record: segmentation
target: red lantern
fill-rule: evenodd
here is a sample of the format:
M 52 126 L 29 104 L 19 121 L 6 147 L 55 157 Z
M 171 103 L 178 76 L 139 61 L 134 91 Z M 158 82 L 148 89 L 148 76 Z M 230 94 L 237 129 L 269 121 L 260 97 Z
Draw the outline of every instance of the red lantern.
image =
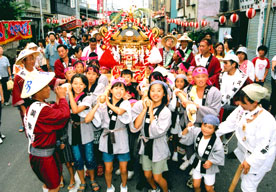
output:
M 226 17 L 223 15 L 219 17 L 219 21 L 222 26 L 226 21 Z
M 184 22 L 181 22 L 181 27 L 184 27 Z
M 246 12 L 246 16 L 250 19 L 254 18 L 256 14 L 256 10 L 253 8 L 249 8 Z
M 63 17 L 62 22 L 63 23 L 65 23 L 65 19 Z
M 202 20 L 201 23 L 201 27 L 206 27 L 208 23 L 206 20 Z
M 89 21 L 88 24 L 88 26 L 92 26 L 92 21 Z
M 45 20 L 47 21 L 46 22 L 49 24 L 51 21 L 51 19 L 49 18 Z
M 71 16 L 71 20 L 74 20 L 76 18 L 73 16 Z
M 197 22 L 196 23 L 195 21 L 194 26 L 196 29 L 199 27 L 199 23 Z
M 230 17 L 230 19 L 232 23 L 236 23 L 239 19 L 239 16 L 235 13 L 233 13 Z
M 194 22 L 190 22 L 189 25 L 189 27 L 194 27 Z
M 184 27 L 188 27 L 188 22 L 186 20 L 184 23 Z
M 88 24 L 85 20 L 84 25 L 86 28 L 88 25 Z

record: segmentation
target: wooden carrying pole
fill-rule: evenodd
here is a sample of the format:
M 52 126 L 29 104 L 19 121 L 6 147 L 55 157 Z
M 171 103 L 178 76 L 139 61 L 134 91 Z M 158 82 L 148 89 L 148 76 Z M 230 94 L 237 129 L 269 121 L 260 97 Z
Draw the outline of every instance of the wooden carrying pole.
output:
M 240 164 L 236 171 L 236 172 L 232 180 L 232 182 L 228 190 L 228 192 L 234 192 L 234 191 L 239 180 L 243 169 L 242 164 Z

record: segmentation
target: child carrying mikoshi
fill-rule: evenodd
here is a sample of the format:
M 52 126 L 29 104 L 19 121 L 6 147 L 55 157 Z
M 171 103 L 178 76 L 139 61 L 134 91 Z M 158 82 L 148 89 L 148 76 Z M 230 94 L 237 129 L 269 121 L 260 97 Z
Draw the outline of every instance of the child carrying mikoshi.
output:
M 204 116 L 201 128 L 192 126 L 189 122 L 188 127 L 184 129 L 181 135 L 180 143 L 188 145 L 194 144 L 195 154 L 195 158 L 192 166 L 194 167 L 193 178 L 193 183 L 195 192 L 201 192 L 200 186 L 201 182 L 201 178 L 204 177 L 205 188 L 207 192 L 214 192 L 215 176 L 219 171 L 218 166 L 224 166 L 224 150 L 223 145 L 220 139 L 215 132 L 218 128 L 219 124 L 219 118 L 211 114 L 209 114 Z

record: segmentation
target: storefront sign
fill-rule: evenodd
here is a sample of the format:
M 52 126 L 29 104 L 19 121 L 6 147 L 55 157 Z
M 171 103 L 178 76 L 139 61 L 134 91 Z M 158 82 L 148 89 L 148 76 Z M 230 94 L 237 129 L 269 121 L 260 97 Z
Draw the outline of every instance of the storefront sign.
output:
M 27 21 L 0 21 L 0 45 L 6 44 L 10 42 L 19 40 L 32 38 L 31 21 L 29 20 L 25 20 Z

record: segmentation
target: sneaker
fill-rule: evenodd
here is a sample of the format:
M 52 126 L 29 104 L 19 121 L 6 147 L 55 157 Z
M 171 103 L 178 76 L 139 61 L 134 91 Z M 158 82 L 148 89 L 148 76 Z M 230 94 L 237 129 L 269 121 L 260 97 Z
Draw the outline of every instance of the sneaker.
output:
M 156 189 L 149 189 L 148 192 L 161 192 L 160 188 L 157 187 Z
M 225 153 L 227 156 L 228 152 L 228 144 L 224 144 L 223 142 L 224 151 L 224 155 Z
M 194 169 L 193 167 L 189 173 L 190 176 L 194 175 L 193 174 Z
M 180 166 L 179 168 L 184 171 L 185 169 L 186 171 L 186 169 L 189 165 L 189 161 L 187 160 L 185 160 Z
M 120 175 L 121 173 L 120 174 L 120 169 L 117 169 L 115 172 L 116 175 Z
M 6 136 L 0 133 L 0 137 L 1 139 L 5 139 L 6 137 Z
M 172 160 L 176 162 L 178 161 L 178 154 L 179 153 L 175 152 L 173 154 Z
M 186 184 L 186 186 L 187 186 L 191 189 L 193 189 L 193 179 L 194 178 L 190 177 Z
M 134 175 L 134 171 L 128 171 L 128 180 L 131 180 L 132 179 Z
M 3 141 L 0 137 L 0 144 L 4 143 L 3 142 Z
M 121 183 L 120 188 L 120 192 L 128 192 L 128 189 L 127 184 L 124 188 Z
M 9 102 L 5 102 L 4 105 L 7 106 L 11 104 Z
M 106 192 L 115 192 L 115 188 L 112 184 L 110 188 L 107 188 Z

